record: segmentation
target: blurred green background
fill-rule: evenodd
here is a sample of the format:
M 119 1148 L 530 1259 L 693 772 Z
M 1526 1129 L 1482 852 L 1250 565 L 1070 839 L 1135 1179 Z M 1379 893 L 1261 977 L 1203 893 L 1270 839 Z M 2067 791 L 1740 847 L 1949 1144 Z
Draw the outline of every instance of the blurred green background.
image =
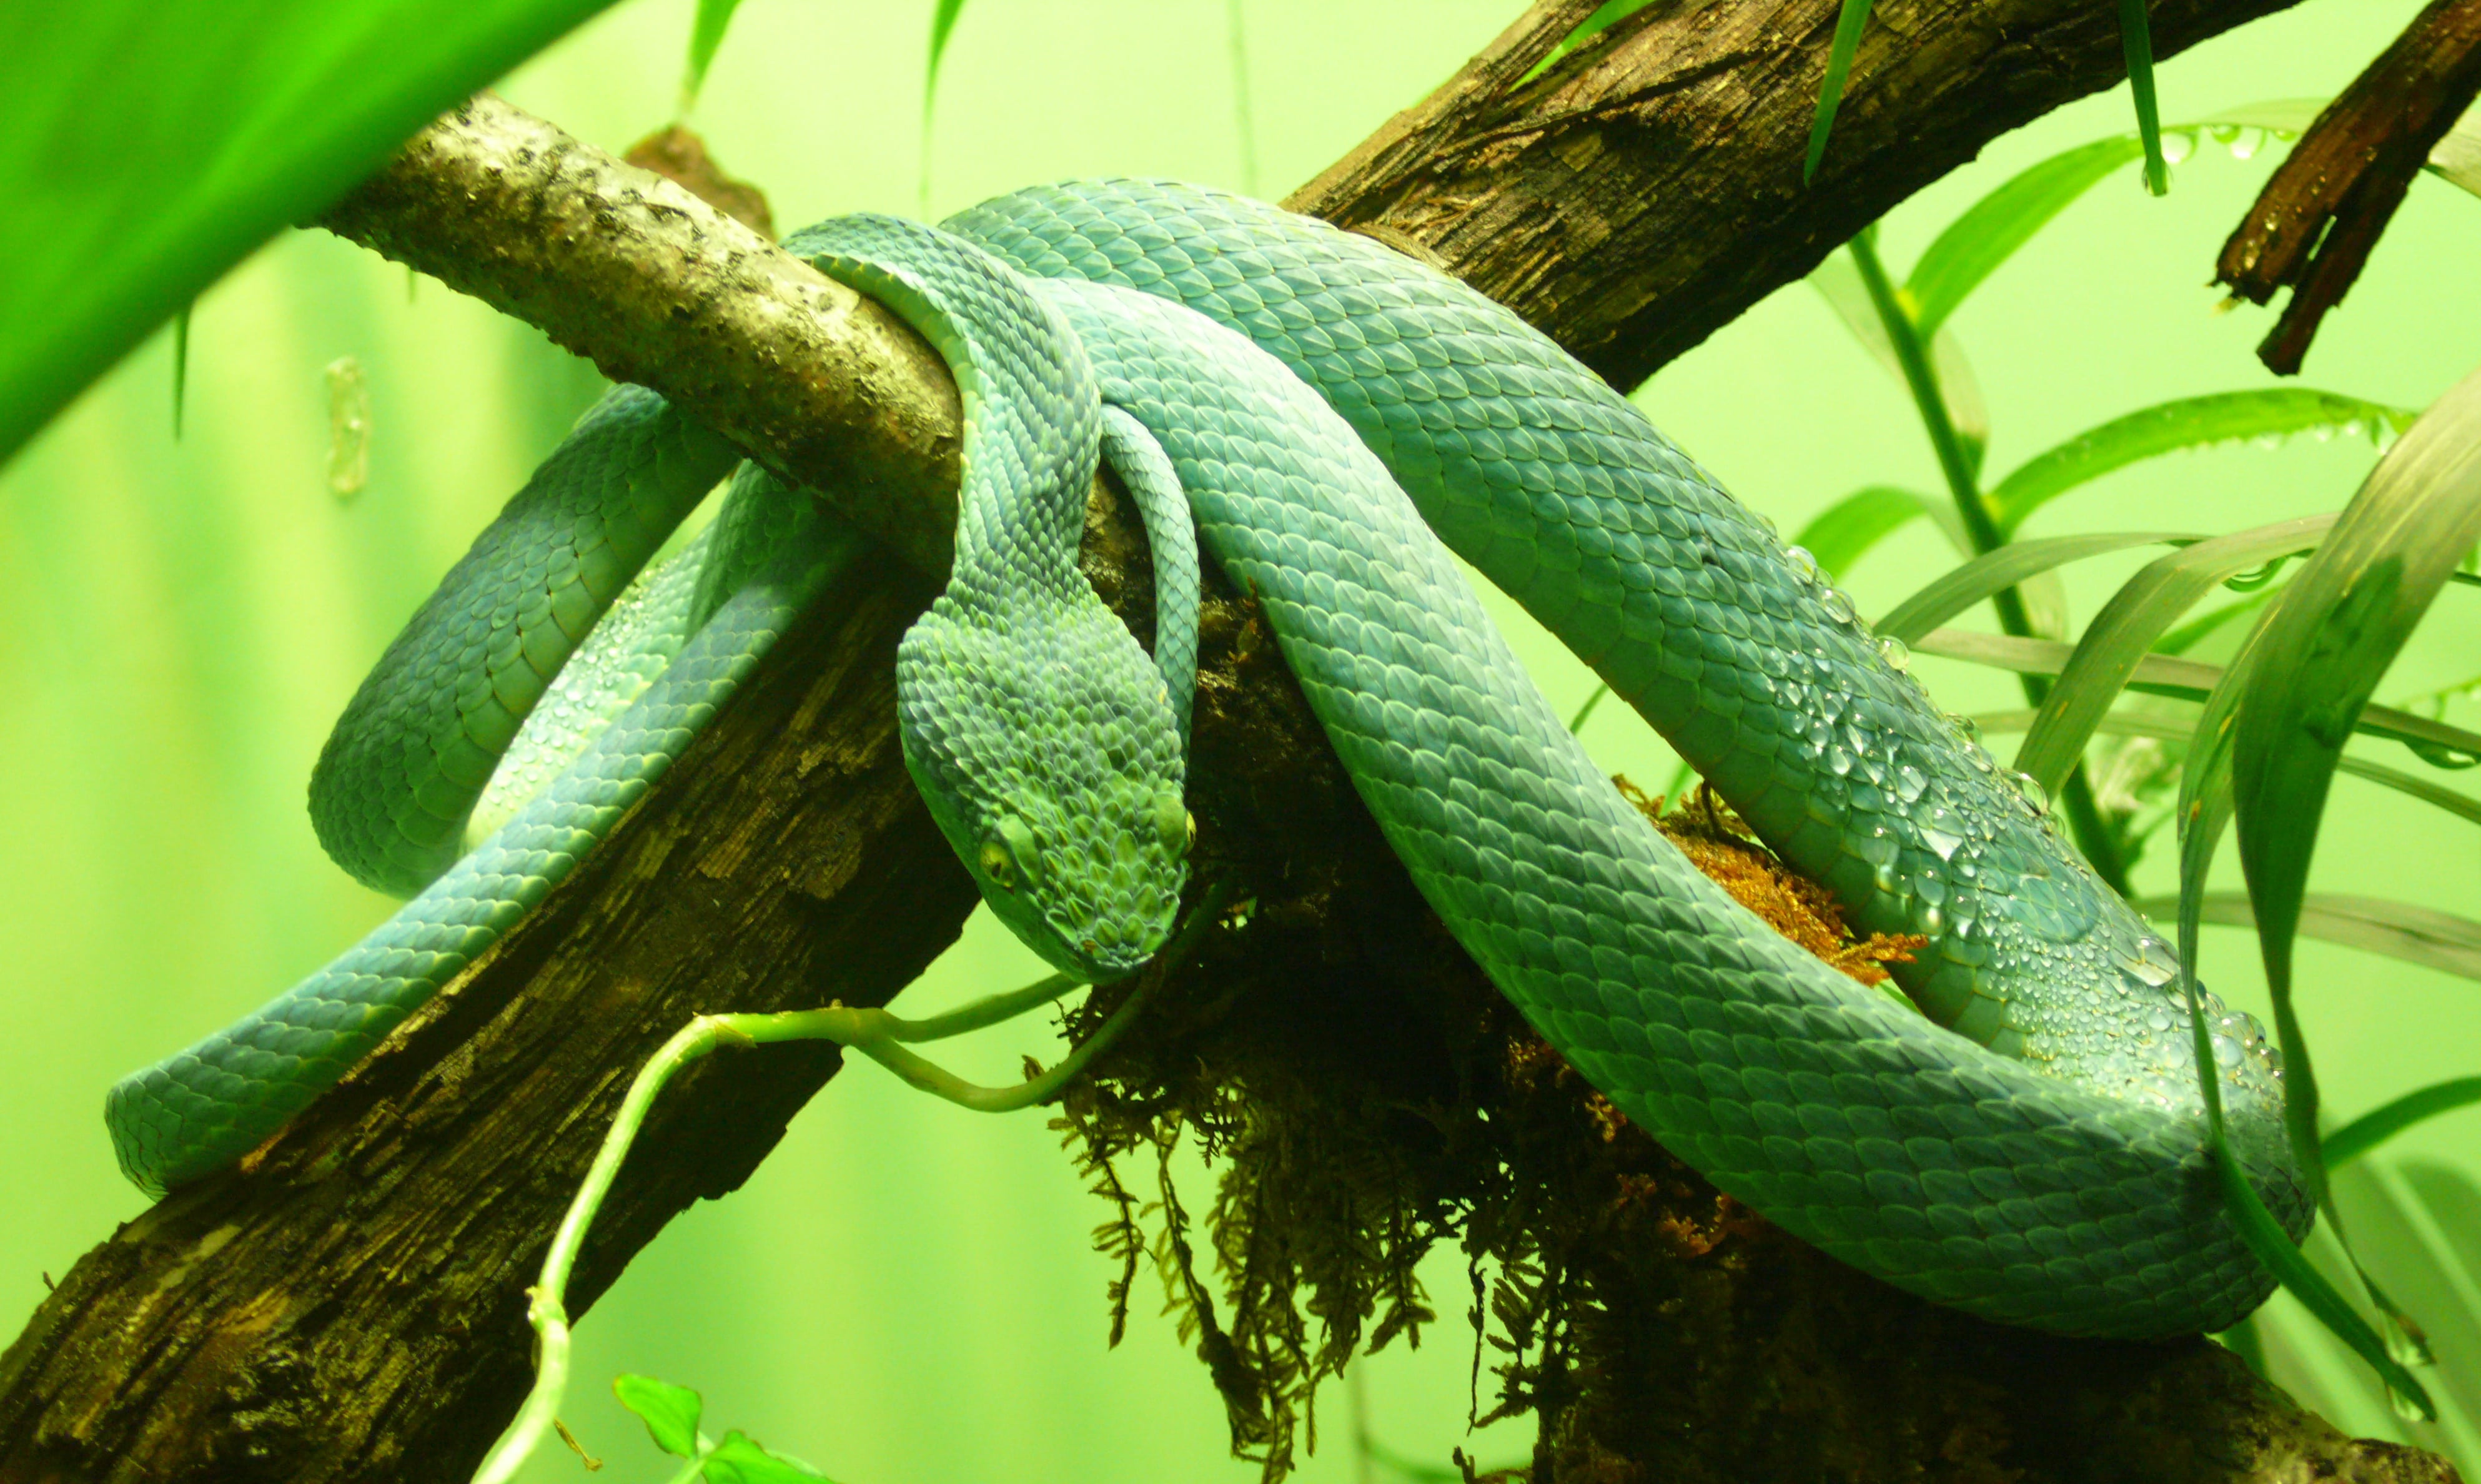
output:
M 0 1228 L 0 1318 L 13 1334 L 55 1274 L 144 1203 L 116 1171 L 98 1113 L 109 1081 L 242 1012 L 326 959 L 390 908 L 325 862 L 302 812 L 303 782 L 327 726 L 394 629 L 601 385 L 535 332 L 323 233 L 294 232 L 263 249 L 196 305 L 184 436 L 171 436 L 170 335 L 131 356 L 0 474 L 0 940 L 10 947 L 0 984 L 0 1165 L 13 1194 Z M 584 1322 L 569 1422 L 621 1478 L 662 1468 L 604 1388 L 615 1370 L 641 1369 L 704 1391 L 711 1428 L 740 1427 L 854 1484 L 1251 1477 L 1225 1456 L 1222 1412 L 1204 1372 L 1141 1298 L 1128 1342 L 1104 1349 L 1106 1263 L 1085 1246 L 1100 1216 L 1037 1115 L 984 1119 L 910 1094 L 866 1065 L 835 1080 L 744 1192 L 680 1219 Z M 1090 173 L 1162 173 L 1280 196 L 1427 91 L 1514 15 L 1516 0 L 973 0 L 946 55 L 927 172 L 934 214 L 1032 181 Z M 2267 163 L 2209 146 L 2179 167 L 2167 200 L 2117 174 L 2010 262 L 1951 322 L 1991 406 L 1993 474 L 2116 414 L 2171 397 L 2272 383 L 2249 352 L 2269 316 L 2215 312 L 2211 256 L 2263 180 Z M 849 209 L 918 210 L 920 90 L 929 6 L 745 0 L 692 118 L 726 168 L 765 188 L 784 227 Z M 1942 487 L 1908 400 L 1810 288 L 1793 284 L 1654 378 L 1637 399 L 1663 428 L 1786 531 L 1863 483 Z M 2481 359 L 2481 201 L 2424 178 L 2311 355 L 2304 382 L 2399 405 L 2423 406 Z M 2481 1070 L 2481 1004 L 2447 976 L 2307 943 L 2303 1008 L 2331 1108 L 2344 1117 L 2434 1080 Z M 2342 505 L 2376 456 L 2365 440 L 2336 439 L 2181 455 L 2125 471 L 2046 508 L 2027 534 L 2127 528 L 2229 530 Z M 1457 1443 L 1491 1462 L 1522 1453 L 1526 1428 L 1464 1437 L 1470 1344 L 1460 1263 L 1440 1254 L 1430 1290 L 1445 1316 L 1417 1353 L 1398 1346 L 1326 1393 L 1310 1482 L 1363 1479 L 1356 1419 L 1392 1450 L 1440 1465 Z M 615 152 L 671 117 L 692 0 L 628 0 L 502 84 L 512 100 Z M 2256 99 L 2331 95 L 2403 26 L 2414 0 L 2316 0 L 2171 61 L 2159 74 L 2166 120 Z M 2338 785 L 2311 884 L 2481 916 L 2481 852 L 2468 824 L 2350 780 Z M 2125 89 L 2021 130 L 1891 218 L 1881 247 L 1896 273 L 1968 203 L 2035 159 L 2131 125 Z M 2365 1193 L 2449 1213 L 2481 1175 L 2481 1113 L 2428 1124 L 2372 1159 Z M 2276 1302 L 2278 1373 L 2354 1432 L 2401 1428 L 2351 1364 L 2301 1340 Z M 2396 700 L 2481 669 L 2469 591 L 2452 590 L 2378 695 Z M 352 354 L 368 372 L 370 483 L 349 502 L 329 493 L 326 365 Z M 907 1002 L 930 1006 L 1035 976 L 1032 958 L 981 917 Z M 1952 560 L 1920 527 L 1868 556 L 1848 580 L 1866 613 L 1881 612 Z M 2481 1372 L 2471 1223 L 2438 1268 L 2463 1317 L 2427 1311 L 2447 1371 Z M 1584 733 L 1606 764 L 1658 789 L 1673 760 L 1634 718 L 1605 707 Z M 2208 928 L 2204 974 L 2228 997 L 2262 1009 L 2252 940 Z M 1923 674 L 1956 710 L 2021 705 L 2003 678 L 1924 660 Z M 1554 705 L 1574 707 L 1591 683 L 1565 652 L 1510 616 Z M 1045 1035 L 1029 1023 L 956 1054 L 967 1073 L 998 1080 Z M 2076 612 L 2087 617 L 2140 555 L 2070 572 Z M 2481 1457 L 2468 1416 L 2399 1435 Z M 1235 36 L 1246 66 L 1250 142 L 1236 105 Z M 2172 889 L 2160 847 L 2138 871 L 2147 891 Z M 575 1459 L 551 1452 L 528 1478 L 573 1478 Z

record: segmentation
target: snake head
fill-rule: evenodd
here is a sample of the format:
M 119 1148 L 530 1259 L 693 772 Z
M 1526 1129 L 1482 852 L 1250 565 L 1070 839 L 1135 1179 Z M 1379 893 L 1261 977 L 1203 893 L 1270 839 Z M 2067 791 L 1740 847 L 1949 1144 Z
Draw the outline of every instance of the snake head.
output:
M 1038 624 L 942 599 L 904 638 L 898 661 L 900 727 L 906 764 L 934 818 L 996 914 L 1033 950 L 1064 972 L 1097 982 L 1125 976 L 1151 958 L 1172 931 L 1193 826 L 1182 799 L 1186 762 L 1158 674 L 1126 630 L 1099 606 L 1093 617 L 1045 613 Z

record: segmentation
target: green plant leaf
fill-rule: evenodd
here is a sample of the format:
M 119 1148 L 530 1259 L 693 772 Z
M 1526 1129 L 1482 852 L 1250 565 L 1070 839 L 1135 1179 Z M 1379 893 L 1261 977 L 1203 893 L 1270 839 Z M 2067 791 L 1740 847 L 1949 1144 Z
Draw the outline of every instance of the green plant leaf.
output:
M 2354 1159 L 2395 1134 L 2429 1118 L 2481 1102 L 2481 1077 L 2467 1077 L 2439 1082 L 2397 1098 L 2324 1135 L 2323 1145 L 2330 1169 Z
M 2036 163 L 1987 195 L 1946 227 L 1920 256 L 1904 286 L 1924 333 L 1934 330 L 1990 274 L 2063 209 L 2116 169 L 2147 153 L 2140 133 L 2106 137 Z M 2209 133 L 2242 158 L 2254 152 L 2255 131 L 2277 137 L 2297 137 L 2324 105 L 2322 100 L 2282 99 L 2241 105 L 2164 131 L 2168 137 L 2191 146 L 2200 135 Z
M 1540 75 L 1570 53 L 1619 21 L 1649 4 L 1651 0 L 1605 0 L 1602 4 L 1527 72 L 1519 81 L 1519 87 Z
M 2014 767 L 2055 794 L 2080 759 L 2097 721 L 2111 708 L 2129 676 L 2165 630 L 2225 579 L 2314 545 L 2334 524 L 2335 516 L 2321 514 L 2196 542 L 2148 564 L 2122 586 L 2086 629 L 2016 757 Z
M 0 5 L 0 156 L 18 163 L 10 208 L 0 215 L 0 460 L 11 455 L 81 389 L 286 223 L 312 219 L 436 116 L 604 7 L 605 0 L 261 0 L 243 13 L 213 5 L 166 6 L 142 0 L 83 0 L 77 5 Z
M 698 1455 L 698 1427 L 702 1413 L 702 1398 L 695 1391 L 640 1374 L 626 1373 L 616 1376 L 612 1386 L 619 1403 L 642 1419 L 654 1443 L 666 1452 L 691 1459 Z
M 1979 557 L 1937 578 L 1877 620 L 1873 626 L 1878 634 L 1911 645 L 1945 622 L 2005 588 L 2067 563 L 2140 545 L 2193 541 L 2200 538 L 2178 533 L 2142 532 L 2079 534 L 2015 542 Z
M 2020 673 L 2056 675 L 2073 654 L 2073 647 L 2065 642 L 1943 628 L 1905 642 L 1914 650 Z M 2463 760 L 2481 755 L 2481 735 L 2399 710 L 2373 705 L 2363 707 L 2353 729 L 2401 743 L 2428 762 L 2442 755 L 2458 759 L 2447 767 L 2471 766 Z M 2228 672 L 2225 667 L 2156 654 L 2142 658 L 2127 689 L 2191 701 L 2205 701 Z
M 1806 185 L 1813 177 L 1824 152 L 1857 46 L 1871 9 L 1871 0 L 1842 0 L 1803 166 L 1803 181 Z
M 2238 854 L 2255 910 L 2276 1027 L 2285 1057 L 2286 1117 L 2296 1156 L 2321 1194 L 2315 1077 L 2292 1051 L 2302 1041 L 2292 1005 L 2292 946 L 2331 779 L 2344 743 L 2388 665 L 2481 531 L 2481 373 L 2474 373 L 2440 399 L 2379 464 L 2263 621 L 2264 650 L 2284 663 L 2262 664 L 2239 695 L 2233 727 L 2233 788 Z
M 2297 929 L 2303 935 L 2409 962 L 2471 979 L 2481 979 L 2481 924 L 2459 916 L 2390 899 L 2337 894 L 2307 894 Z M 2258 921 L 2246 893 L 2209 891 L 2201 898 L 2201 921 L 2220 925 L 2255 928 Z M 2170 915 L 2178 910 L 2177 898 L 2161 897 L 2139 899 L 2134 904 L 2142 913 Z M 2336 1162 L 2329 1147 L 2325 1163 Z
M 692 107 L 741 0 L 697 0 L 679 107 L 679 114 L 685 118 Z
M 2475 824 L 2481 824 L 2481 800 L 2418 776 L 2347 754 L 2337 765 L 2341 771 L 2416 798 Z M 2192 740 L 2192 727 L 2179 721 L 2121 710 L 2105 714 L 2093 728 L 2097 734 L 2142 737 L 2185 744 Z M 2000 734 L 2027 732 L 2040 713 L 2030 708 L 1976 715 L 1972 718 L 1982 733 Z
M 1858 269 L 1847 254 L 1831 254 L 1810 274 L 1809 281 L 1859 341 L 1900 385 L 1908 385 L 1901 362 Z M 1977 477 L 1989 436 L 1989 418 L 1978 382 L 1954 335 L 1942 331 L 1923 331 L 1929 346 L 1931 364 L 1950 422 L 1962 446 L 1969 465 Z M 1958 550 L 1972 551 L 1969 539 Z M 1933 509 L 1946 508 L 1945 502 L 1937 502 Z
M 2115 469 L 2171 452 L 2245 439 L 2278 437 L 2305 432 L 2319 436 L 2365 434 L 2380 445 L 2412 426 L 2416 412 L 2311 388 L 2277 387 L 2180 399 L 2123 415 L 2050 449 L 2021 465 L 1987 495 L 1995 522 L 2002 533 L 2012 533 L 2036 509 L 2068 491 Z
M 2434 1420 L 2436 1407 L 2419 1382 L 2399 1363 L 2376 1331 L 2292 1244 L 2246 1179 L 2229 1143 L 2215 1061 L 2196 976 L 2207 874 L 2233 810 L 2233 735 L 2236 710 L 2266 649 L 2267 622 L 2256 624 L 2226 674 L 2209 691 L 2181 772 L 2180 796 L 2175 810 L 2180 841 L 2180 893 L 2177 898 L 2180 994 L 2187 1005 L 2201 1098 L 2207 1114 L 2208 1144 L 2231 1218 L 2253 1253 L 2319 1322 L 2364 1360 L 2396 1396 Z M 2312 1166 L 2303 1172 L 2319 1206 L 2325 1205 L 2322 1169 Z M 2286 1098 L 2294 1090 L 2287 1076 Z
M 770 1451 L 735 1429 L 704 1458 L 704 1473 L 710 1484 L 831 1484 L 826 1475 L 804 1462 Z
M 2120 0 L 2120 21 L 2127 70 L 2131 87 L 2145 160 L 2145 182 L 2150 193 L 2157 196 L 2167 194 L 2169 182 L 2159 125 L 2146 0 Z
M 926 118 L 930 109 L 938 74 L 947 45 L 960 15 L 964 0 L 936 0 L 929 34 L 924 98 Z
M 1871 485 L 1856 491 L 1813 518 L 1800 531 L 1792 543 L 1809 551 L 1818 567 L 1832 579 L 1841 580 L 1868 549 L 1914 519 L 1932 513 L 1937 503 L 1914 491 L 1892 485 Z

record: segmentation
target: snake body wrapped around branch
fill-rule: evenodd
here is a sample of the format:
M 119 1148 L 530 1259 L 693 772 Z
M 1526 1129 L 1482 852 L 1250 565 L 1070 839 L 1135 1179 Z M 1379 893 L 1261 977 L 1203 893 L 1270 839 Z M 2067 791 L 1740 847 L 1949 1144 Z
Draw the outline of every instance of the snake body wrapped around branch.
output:
M 2223 1327 L 2252 1310 L 2271 1285 L 2221 1209 L 2171 950 L 2085 869 L 2044 814 L 1872 639 L 1846 599 L 1599 380 L 1501 307 L 1376 244 L 1246 199 L 1160 182 L 1104 181 L 1020 192 L 953 218 L 951 237 L 882 219 L 844 219 L 786 244 L 906 315 L 949 359 L 966 395 L 967 479 L 954 580 L 900 662 L 907 760 L 943 828 L 1003 919 L 1054 962 L 1092 979 L 1128 972 L 1163 941 L 1183 877 L 1184 630 L 1149 662 L 1074 573 L 1078 501 L 1101 430 L 1133 487 L 1184 492 L 1205 548 L 1258 601 L 1359 791 L 1428 901 L 1488 975 L 1599 1089 L 1681 1157 L 1778 1223 L 1871 1274 L 1988 1317 L 2068 1333 L 2141 1337 Z M 563 668 L 570 647 L 732 455 L 647 394 L 622 392 L 579 430 L 407 630 L 340 727 L 321 772 L 369 781 L 322 795 L 377 877 L 423 892 L 366 944 L 256 1018 L 116 1088 L 112 1121 L 126 1169 L 153 1185 L 196 1177 L 262 1139 L 544 891 L 616 816 L 850 546 L 803 498 L 744 471 L 712 535 L 642 579 L 623 608 L 643 637 L 586 643 L 611 657 Z M 1526 606 L 1657 726 L 1785 859 L 1833 891 L 1860 928 L 1929 940 L 1900 979 L 1926 1018 L 1824 967 L 1727 898 L 1611 790 L 1490 627 L 1448 546 Z M 2281 1132 L 2279 1065 L 2254 1023 L 2212 1005 L 2213 1045 L 2234 1151 L 2268 1204 L 2295 1234 L 2310 1214 Z M 559 718 L 533 753 L 553 783 L 517 809 L 472 802 L 546 687 Z M 1178 592 L 1186 521 L 1153 514 L 1158 569 Z M 456 843 L 508 815 L 470 855 Z

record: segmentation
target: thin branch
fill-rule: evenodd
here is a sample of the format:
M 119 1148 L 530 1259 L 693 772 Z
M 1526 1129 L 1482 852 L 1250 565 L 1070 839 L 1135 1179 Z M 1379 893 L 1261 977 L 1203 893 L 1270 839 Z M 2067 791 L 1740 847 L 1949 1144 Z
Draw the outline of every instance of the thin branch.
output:
M 2429 154 L 2481 92 L 2481 0 L 2436 0 L 2317 117 L 2272 176 L 2220 251 L 2215 280 L 2253 303 L 2265 304 L 2282 286 L 2294 291 L 2257 353 L 2278 375 L 2296 375 L 2322 319 L 2348 292 Z

